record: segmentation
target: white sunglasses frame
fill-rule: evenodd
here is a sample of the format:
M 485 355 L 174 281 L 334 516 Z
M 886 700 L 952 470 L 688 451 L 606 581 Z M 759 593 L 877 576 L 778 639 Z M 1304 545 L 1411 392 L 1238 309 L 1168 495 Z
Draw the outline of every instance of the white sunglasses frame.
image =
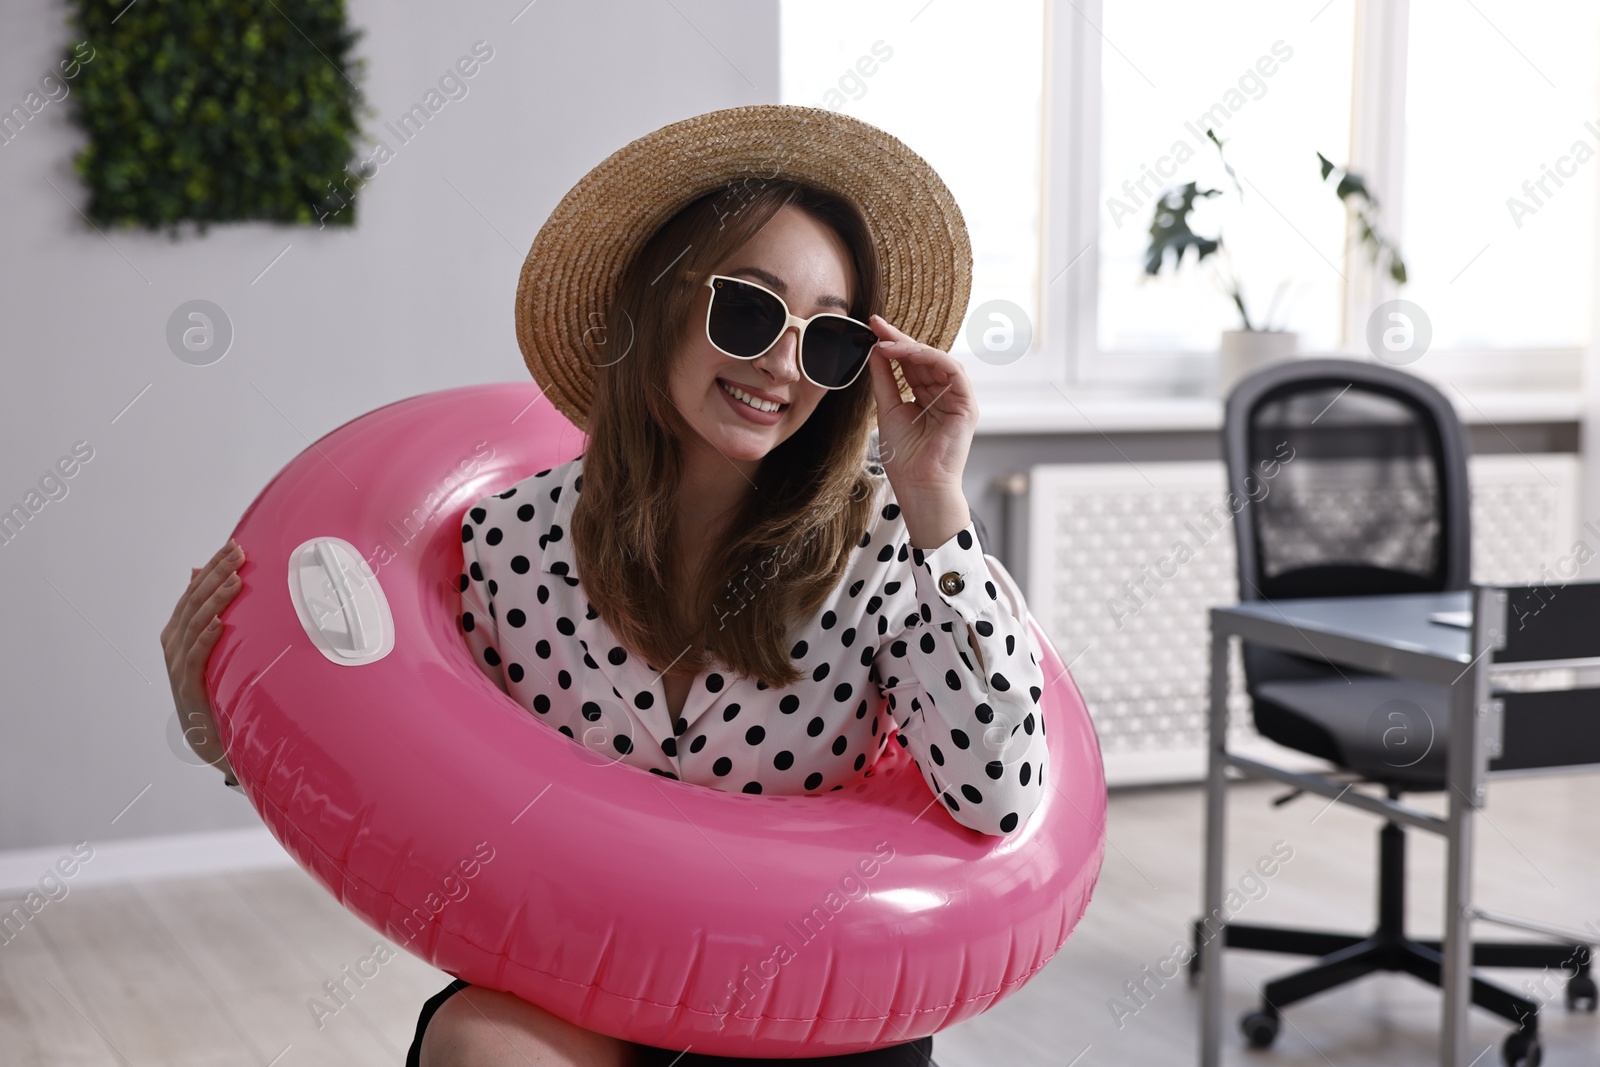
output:
M 847 388 L 857 380 L 870 361 L 871 352 L 878 342 L 868 349 L 868 356 L 848 382 L 835 386 L 829 386 L 816 382 L 806 369 L 802 355 L 805 332 L 811 323 L 824 318 L 837 318 L 856 324 L 876 334 L 868 324 L 848 316 L 827 312 L 822 312 L 805 319 L 795 316 L 781 296 L 767 287 L 748 279 L 722 275 L 712 275 L 705 281 L 705 287 L 712 290 L 712 298 L 708 303 L 705 326 L 707 340 L 718 351 L 732 358 L 753 361 L 770 352 L 790 326 L 799 326 L 796 355 L 802 375 L 813 384 L 823 389 L 833 391 Z M 711 336 L 710 316 L 716 293 L 715 282 L 721 280 L 751 286 L 772 296 L 785 311 L 786 323 L 767 348 L 753 356 L 743 356 L 728 352 L 720 347 Z

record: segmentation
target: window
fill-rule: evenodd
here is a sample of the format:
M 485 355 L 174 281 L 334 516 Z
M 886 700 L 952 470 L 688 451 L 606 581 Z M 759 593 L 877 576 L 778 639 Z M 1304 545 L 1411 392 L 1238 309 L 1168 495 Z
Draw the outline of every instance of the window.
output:
M 1438 0 L 1411 0 L 1406 82 L 1404 244 L 1415 280 L 1403 294 L 1429 311 L 1436 348 L 1586 347 L 1594 283 L 1595 201 L 1600 165 L 1600 91 L 1600 7 L 1587 0 L 1552 0 L 1533 11 L 1496 0 L 1474 0 L 1477 10 Z
M 1352 5 L 1335 2 L 1309 27 L 1303 15 L 1274 0 L 1237 0 L 1220 19 L 1215 7 L 1177 0 L 1106 0 L 1103 19 L 1098 346 L 1107 352 L 1215 351 L 1220 330 L 1245 328 L 1239 312 L 1218 285 L 1226 273 L 1236 278 L 1251 326 L 1295 329 L 1303 348 L 1328 349 L 1339 344 L 1344 254 L 1345 209 L 1318 172 L 1318 151 L 1341 164 L 1349 148 L 1352 29 Z M 1222 195 L 1200 200 L 1191 225 L 1198 235 L 1222 238 L 1222 249 L 1201 264 L 1189 250 L 1180 269 L 1150 277 L 1142 270 L 1159 192 L 1190 181 Z M 1221 153 L 1206 135 L 1209 127 L 1224 144 Z
M 781 5 L 781 102 L 836 110 L 887 130 L 925 158 L 940 174 L 961 208 L 973 246 L 974 268 L 969 317 L 984 311 L 984 325 L 1003 330 L 1008 324 L 988 318 L 984 304 L 1001 299 L 1021 308 L 1029 323 L 1009 323 L 1011 330 L 1028 329 L 1039 317 L 1044 41 L 1044 0 L 999 0 L 981 7 L 918 0 L 873 4 L 850 0 L 786 0 Z M 950 351 L 966 362 L 975 385 L 1007 379 L 1013 368 L 975 358 L 964 331 Z
M 1589 344 L 1600 173 L 1600 6 L 1584 0 L 1553 0 L 1535 13 L 1508 0 L 1413 0 L 1401 6 L 1374 0 L 1239 0 L 1223 9 L 1173 0 L 1080 0 L 1046 9 L 1041 0 L 1004 0 L 978 8 L 918 0 L 867 5 L 831 0 L 782 3 L 782 99 L 844 111 L 893 132 L 937 167 L 964 210 L 975 246 L 974 284 L 967 328 L 955 346 L 987 401 L 1053 395 L 1047 385 L 1120 386 L 1146 392 L 1207 392 L 1221 332 L 1243 324 L 1218 282 L 1226 270 L 1238 279 L 1251 326 L 1293 329 L 1303 353 L 1366 355 L 1366 320 L 1383 301 L 1399 297 L 1421 306 L 1433 329 L 1428 356 L 1410 369 L 1455 381 L 1574 384 L 1581 348 Z M 1222 235 L 1226 253 L 1149 278 L 1142 268 L 1156 196 L 1191 180 L 1223 194 L 1201 202 L 1191 222 L 1201 236 Z M 1379 202 L 1378 226 L 1404 255 L 1409 281 L 1399 289 L 1370 267 L 1345 208 L 1318 170 L 1317 153 L 1361 173 Z M 1021 360 L 993 360 L 967 343 L 989 300 L 1020 306 L 1032 331 L 1032 349 Z M 1204 130 L 1215 128 L 1238 185 Z

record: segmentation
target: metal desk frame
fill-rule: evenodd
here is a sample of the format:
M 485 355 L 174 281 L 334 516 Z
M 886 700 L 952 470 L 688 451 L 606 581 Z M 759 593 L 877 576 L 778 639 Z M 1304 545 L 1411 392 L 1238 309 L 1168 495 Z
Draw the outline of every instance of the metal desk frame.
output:
M 1495 665 L 1490 651 L 1505 646 L 1507 595 L 1502 588 L 1474 584 L 1470 592 L 1252 602 L 1212 609 L 1203 919 L 1219 914 L 1223 909 L 1227 772 L 1230 767 L 1246 778 L 1270 778 L 1446 838 L 1442 985 L 1443 1015 L 1439 1063 L 1444 1067 L 1468 1067 L 1467 1024 L 1470 1003 L 1473 841 L 1473 813 L 1485 804 L 1489 760 L 1500 753 L 1503 703 L 1492 698 L 1491 675 L 1557 667 L 1600 666 L 1600 658 Z M 1452 693 L 1447 755 L 1448 811 L 1443 818 L 1399 802 L 1372 796 L 1313 773 L 1298 773 L 1227 751 L 1230 639 L 1235 636 L 1256 644 L 1362 669 L 1450 686 Z M 1384 637 L 1381 633 L 1319 627 L 1314 620 L 1290 618 L 1297 608 L 1331 600 L 1357 602 L 1417 622 L 1409 613 L 1416 610 L 1425 624 L 1428 611 L 1474 609 L 1471 631 L 1434 624 L 1427 644 Z M 1202 994 L 1201 1067 L 1221 1067 L 1224 938 L 1219 931 L 1201 945 Z

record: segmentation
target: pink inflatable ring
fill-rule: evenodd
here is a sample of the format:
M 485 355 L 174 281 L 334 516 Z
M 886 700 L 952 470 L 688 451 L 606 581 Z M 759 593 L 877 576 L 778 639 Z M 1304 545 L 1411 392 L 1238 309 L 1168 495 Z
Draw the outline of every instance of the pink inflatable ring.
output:
M 529 383 L 455 388 L 392 403 L 333 430 L 285 466 L 248 509 L 233 533 L 248 557 L 206 675 L 223 744 L 246 794 L 277 840 L 347 908 L 430 964 L 471 983 L 510 992 L 582 1027 L 632 1041 L 723 1056 L 786 1058 L 845 1054 L 913 1040 L 979 1014 L 1020 987 L 1056 954 L 1086 909 L 1104 856 L 1105 785 L 1097 738 L 1073 680 L 1033 619 L 1048 686 L 1042 699 L 1054 785 L 1024 827 L 1004 838 L 963 828 L 932 797 L 903 747 L 891 744 L 870 775 L 852 787 L 816 796 L 752 795 L 672 780 L 600 756 L 537 720 L 483 675 L 458 629 L 462 515 L 474 501 L 581 453 L 584 439 Z

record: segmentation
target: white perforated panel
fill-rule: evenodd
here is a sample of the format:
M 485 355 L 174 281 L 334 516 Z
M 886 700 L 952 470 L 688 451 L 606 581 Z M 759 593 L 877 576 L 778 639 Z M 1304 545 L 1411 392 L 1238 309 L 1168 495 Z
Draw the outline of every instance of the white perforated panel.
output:
M 1574 455 L 1495 455 L 1472 457 L 1469 468 L 1472 485 L 1472 518 L 1474 533 L 1472 577 L 1477 582 L 1533 582 L 1547 566 L 1553 574 L 1565 569 L 1562 561 L 1571 556 L 1578 531 L 1579 460 Z M 1573 580 L 1573 573 L 1557 574 L 1561 580 Z
M 1110 784 L 1195 780 L 1203 776 L 1209 630 L 1206 611 L 1212 605 L 1238 602 L 1231 517 L 1221 462 L 1139 464 L 1057 464 L 1032 467 L 1029 482 L 1028 604 L 1080 687 L 1098 729 Z M 1474 581 L 1532 581 L 1571 553 L 1577 530 L 1578 460 L 1572 455 L 1482 456 L 1471 458 Z M 1229 746 L 1248 750 L 1266 745 L 1251 728 L 1235 641 Z M 1276 762 L 1290 762 L 1275 748 Z

